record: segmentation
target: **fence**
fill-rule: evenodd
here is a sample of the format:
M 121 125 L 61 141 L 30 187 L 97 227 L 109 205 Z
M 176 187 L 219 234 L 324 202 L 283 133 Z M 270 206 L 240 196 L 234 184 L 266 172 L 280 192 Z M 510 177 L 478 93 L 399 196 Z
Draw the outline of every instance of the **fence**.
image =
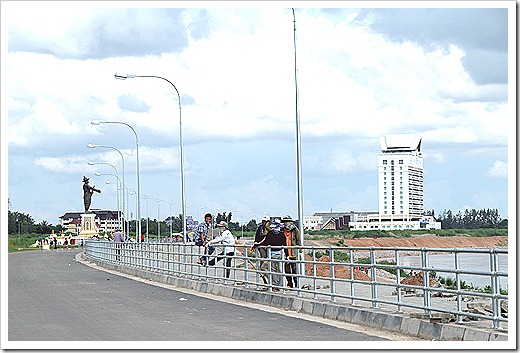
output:
M 442 317 L 461 323 L 470 320 L 491 323 L 493 329 L 499 329 L 508 323 L 507 311 L 508 295 L 501 285 L 508 281 L 507 269 L 499 269 L 508 253 L 507 249 L 464 249 L 345 247 L 282 247 L 284 251 L 276 252 L 268 246 L 263 259 L 259 253 L 260 248 L 252 252 L 249 245 L 236 245 L 234 255 L 226 256 L 219 252 L 219 247 L 206 259 L 210 260 L 208 267 L 198 263 L 205 256 L 203 247 L 196 246 L 192 243 L 118 243 L 103 241 L 86 241 L 86 256 L 98 260 L 106 261 L 129 267 L 197 280 L 221 282 L 225 284 L 242 286 L 256 290 L 279 291 L 304 297 L 408 313 Z M 461 258 L 466 255 L 476 256 L 479 264 L 486 264 L 484 270 L 461 265 Z M 477 291 L 461 279 L 465 276 L 473 276 L 489 284 Z M 435 267 L 430 265 L 430 259 L 443 253 L 453 266 Z M 291 288 L 287 273 L 290 266 L 297 268 L 292 277 L 298 285 Z M 296 260 L 286 259 L 286 253 L 290 248 L 298 255 Z M 402 263 L 411 256 L 416 256 L 419 261 L 416 265 Z M 438 273 L 446 274 L 447 278 L 436 277 Z

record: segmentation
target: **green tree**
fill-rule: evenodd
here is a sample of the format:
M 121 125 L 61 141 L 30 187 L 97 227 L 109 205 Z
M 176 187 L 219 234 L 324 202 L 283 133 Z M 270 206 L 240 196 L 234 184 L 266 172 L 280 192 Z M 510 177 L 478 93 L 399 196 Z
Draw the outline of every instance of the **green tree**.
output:
M 255 232 L 258 227 L 257 223 L 255 219 L 252 219 L 245 225 L 244 230 L 250 232 Z

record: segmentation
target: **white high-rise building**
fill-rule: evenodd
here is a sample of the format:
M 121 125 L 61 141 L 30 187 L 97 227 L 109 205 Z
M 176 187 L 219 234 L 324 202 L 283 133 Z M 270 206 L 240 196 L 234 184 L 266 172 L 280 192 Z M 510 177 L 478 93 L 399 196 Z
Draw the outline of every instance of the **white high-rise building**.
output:
M 405 134 L 398 135 L 387 135 L 380 138 L 380 143 L 381 151 L 378 155 L 379 215 L 398 217 L 407 220 L 414 218 L 421 217 L 423 213 L 423 159 L 421 151 L 421 138 L 415 135 Z
M 399 230 L 428 228 L 441 229 L 441 223 L 436 221 L 433 217 L 423 215 L 424 204 L 423 159 L 421 151 L 421 138 L 411 134 L 398 134 L 394 135 L 387 135 L 380 138 L 381 151 L 378 156 L 379 215 L 368 215 L 366 220 L 349 222 L 350 230 L 367 230 L 371 229 L 392 230 Z

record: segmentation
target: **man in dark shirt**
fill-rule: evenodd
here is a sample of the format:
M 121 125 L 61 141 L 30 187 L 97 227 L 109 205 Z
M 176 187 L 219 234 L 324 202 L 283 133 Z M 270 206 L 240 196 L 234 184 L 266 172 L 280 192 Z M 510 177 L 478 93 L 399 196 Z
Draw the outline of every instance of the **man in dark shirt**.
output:
M 259 242 L 255 242 L 252 247 L 252 250 L 259 246 L 271 246 L 267 249 L 270 251 L 270 258 L 269 265 L 271 278 L 272 288 L 273 291 L 279 291 L 282 284 L 281 282 L 282 278 L 281 274 L 282 254 L 282 249 L 281 247 L 286 245 L 286 240 L 283 231 L 283 224 L 276 221 L 274 221 L 269 224 L 265 224 L 268 231 L 264 238 Z

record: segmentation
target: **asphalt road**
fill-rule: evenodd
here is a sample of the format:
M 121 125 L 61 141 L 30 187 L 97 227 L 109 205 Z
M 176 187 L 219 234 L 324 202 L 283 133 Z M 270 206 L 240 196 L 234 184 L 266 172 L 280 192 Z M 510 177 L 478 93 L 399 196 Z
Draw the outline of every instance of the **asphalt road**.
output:
M 330 325 L 216 300 L 158 286 L 92 268 L 74 260 L 78 250 L 64 250 L 56 252 L 52 250 L 14 253 L 8 254 L 8 341 L 297 341 L 381 341 L 385 338 Z

